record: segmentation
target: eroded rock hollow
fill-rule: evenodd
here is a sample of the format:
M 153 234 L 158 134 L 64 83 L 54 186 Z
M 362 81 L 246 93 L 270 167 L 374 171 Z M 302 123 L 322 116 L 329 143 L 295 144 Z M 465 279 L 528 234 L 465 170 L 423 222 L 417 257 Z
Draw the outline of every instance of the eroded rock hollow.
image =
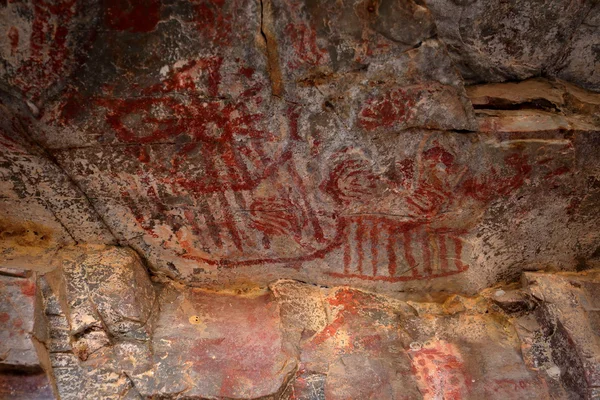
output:
M 0 399 L 278 399 L 299 400 L 394 399 L 599 399 L 600 391 L 600 2 L 591 0 L 0 0 Z

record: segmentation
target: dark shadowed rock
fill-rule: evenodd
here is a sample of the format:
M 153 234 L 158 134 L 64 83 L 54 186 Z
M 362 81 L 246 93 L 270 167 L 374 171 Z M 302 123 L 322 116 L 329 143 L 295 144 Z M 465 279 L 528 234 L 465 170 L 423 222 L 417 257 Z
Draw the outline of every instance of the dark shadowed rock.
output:
M 600 91 L 600 48 L 598 38 L 598 32 L 600 28 L 600 3 L 597 2 L 589 11 L 586 17 L 573 34 L 563 53 L 563 59 L 555 65 L 553 73 L 554 75 L 577 84 L 581 86 L 597 92 Z
M 597 389 L 600 384 L 600 330 L 598 310 L 598 296 L 600 289 L 599 276 L 597 270 L 578 274 L 562 274 L 526 273 L 523 278 L 524 285 L 528 285 L 529 292 L 540 304 L 540 309 L 537 315 L 541 334 L 540 341 L 546 341 L 550 362 L 538 356 L 539 363 L 546 363 L 546 371 L 561 381 L 568 390 L 584 399 L 594 399 L 598 394 Z
M 0 397 L 13 400 L 54 400 L 55 397 L 49 384 L 48 379 L 45 373 L 29 374 L 25 374 L 21 372 L 0 372 Z
M 468 83 L 497 82 L 525 79 L 541 75 L 553 70 L 562 60 L 565 54 L 586 64 L 585 71 L 576 81 L 589 84 L 591 89 L 597 88 L 595 82 L 588 78 L 598 66 L 598 59 L 590 58 L 592 50 L 586 36 L 587 29 L 581 27 L 587 17 L 592 12 L 593 1 L 542 0 L 538 1 L 517 0 L 501 1 L 486 1 L 428 0 L 427 4 L 434 17 L 440 38 L 446 45 L 461 74 Z
M 69 77 L 83 61 L 100 12 L 99 2 L 94 0 L 60 0 L 51 2 L 25 1 L 0 2 L 0 30 L 1 34 L 0 47 L 0 87 L 14 94 L 25 98 L 40 106 L 48 96 L 56 93 L 64 88 Z

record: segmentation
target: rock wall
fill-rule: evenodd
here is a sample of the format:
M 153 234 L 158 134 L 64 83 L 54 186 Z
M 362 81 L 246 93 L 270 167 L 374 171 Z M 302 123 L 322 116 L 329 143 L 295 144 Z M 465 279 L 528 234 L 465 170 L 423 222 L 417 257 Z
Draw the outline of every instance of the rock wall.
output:
M 598 8 L 591 2 L 462 2 L 364 1 L 341 5 L 325 2 L 277 1 L 200 2 L 182 1 L 81 2 L 70 0 L 51 5 L 15 1 L 2 6 L 2 25 L 14 40 L 0 49 L 5 64 L 2 137 L 4 224 L 13 226 L 4 258 L 13 266 L 29 252 L 10 242 L 32 223 L 44 234 L 36 262 L 43 266 L 59 247 L 76 243 L 119 244 L 133 248 L 146 260 L 152 273 L 190 285 L 216 288 L 230 285 L 267 284 L 281 277 L 329 285 L 346 284 L 381 291 L 410 290 L 451 290 L 473 293 L 494 283 L 517 278 L 522 270 L 549 268 L 568 270 L 598 263 L 598 209 L 600 97 L 596 80 L 597 58 L 588 55 Z M 519 83 L 464 85 L 527 79 Z M 24 71 L 32 68 L 39 73 L 31 78 Z M 568 78 L 585 88 L 555 78 Z
M 592 398 L 599 397 L 595 290 L 600 259 L 600 6 L 596 0 L 352 0 L 0 0 L 0 323 L 0 398 L 209 398 L 213 399 Z
M 3 351 L 8 352 L 0 367 L 21 368 L 20 380 L 0 369 L 0 394 L 12 398 L 51 398 L 70 399 L 310 399 L 482 399 L 595 399 L 598 395 L 598 291 L 600 287 L 600 273 L 597 269 L 579 273 L 526 273 L 520 284 L 491 288 L 471 297 L 453 294 L 385 296 L 347 287 L 326 288 L 290 280 L 275 281 L 267 288 L 221 291 L 194 288 L 173 282 L 166 284 L 152 283 L 135 252 L 118 247 L 72 246 L 60 253 L 53 271 L 34 278 L 12 270 L 1 279 L 3 304 L 19 301 L 19 309 L 0 308 L 0 319 L 8 324 L 0 332 Z M 47 378 L 39 374 L 41 365 L 47 371 Z

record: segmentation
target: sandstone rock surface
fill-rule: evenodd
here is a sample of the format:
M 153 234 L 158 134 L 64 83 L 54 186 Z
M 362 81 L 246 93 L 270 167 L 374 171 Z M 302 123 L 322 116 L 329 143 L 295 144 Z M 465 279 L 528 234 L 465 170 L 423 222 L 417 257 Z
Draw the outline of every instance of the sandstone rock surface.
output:
M 34 320 L 46 320 L 45 332 L 37 333 L 40 353 L 50 361 L 44 367 L 59 399 L 99 398 L 282 399 L 384 399 L 488 398 L 492 399 L 553 398 L 594 398 L 597 389 L 598 327 L 595 302 L 600 271 L 592 270 L 579 273 L 524 273 L 522 284 L 490 289 L 471 297 L 445 293 L 384 295 L 347 287 L 322 287 L 291 280 L 279 280 L 268 287 L 218 291 L 188 287 L 177 283 L 151 283 L 141 268 L 138 258 L 119 248 L 77 248 L 78 258 L 73 258 L 74 248 L 64 252 L 63 268 L 38 276 L 37 285 L 31 284 L 39 312 Z M 124 282 L 112 286 L 111 296 L 96 296 L 89 283 L 80 289 L 91 293 L 90 298 L 68 294 L 83 281 L 72 269 L 91 276 L 103 276 L 103 282 Z M 152 310 L 132 312 L 137 303 L 128 296 L 132 286 L 148 291 L 144 304 L 154 304 Z M 130 324 L 118 323 L 126 314 Z M 28 375 L 28 380 L 34 383 L 37 375 Z M 108 263 L 114 268 L 102 271 Z

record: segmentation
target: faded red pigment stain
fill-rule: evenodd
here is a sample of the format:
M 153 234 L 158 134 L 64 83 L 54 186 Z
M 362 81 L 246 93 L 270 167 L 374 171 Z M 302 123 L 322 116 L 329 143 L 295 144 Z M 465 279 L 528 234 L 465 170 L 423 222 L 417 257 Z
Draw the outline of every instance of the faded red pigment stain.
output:
M 307 220 L 303 218 L 303 214 L 298 206 L 288 199 L 271 197 L 269 198 L 254 201 L 251 206 L 251 214 L 254 227 L 267 235 L 288 235 L 294 238 L 299 243 L 302 239 L 302 229 L 307 225 Z
M 281 369 L 281 339 L 278 327 L 279 320 L 278 309 L 267 295 L 254 299 L 246 299 L 235 306 L 235 311 L 231 307 L 231 300 L 226 296 L 216 296 L 210 299 L 210 306 L 203 302 L 207 301 L 199 296 L 194 298 L 203 309 L 210 312 L 211 330 L 211 338 L 197 338 L 186 348 L 184 360 L 190 363 L 195 374 L 209 384 L 212 392 L 226 398 L 239 398 L 243 390 L 247 390 L 249 384 L 257 391 L 264 390 L 264 386 L 273 379 L 273 373 Z
M 218 97 L 219 93 L 219 87 L 221 80 L 221 75 L 220 70 L 223 62 L 223 58 L 219 56 L 211 56 L 188 61 L 182 66 L 173 71 L 170 78 L 164 80 L 160 83 L 149 87 L 143 90 L 143 95 L 154 96 L 157 94 L 162 94 L 167 95 L 173 92 L 184 92 L 195 94 L 204 87 L 208 87 L 208 95 L 211 97 Z
M 23 295 L 31 297 L 35 295 L 36 286 L 34 282 L 27 280 L 25 281 L 19 282 L 21 292 Z
M 511 169 L 512 173 L 507 176 L 500 173 L 494 165 L 491 169 L 491 172 L 485 176 L 479 179 L 471 178 L 466 179 L 462 187 L 463 192 L 474 199 L 486 202 L 499 195 L 504 196 L 521 187 L 532 172 L 533 168 L 529 163 L 526 155 L 514 153 L 506 156 L 504 160 L 507 167 Z
M 314 347 L 322 344 L 327 340 L 335 336 L 338 331 L 348 320 L 348 319 L 359 314 L 363 305 L 370 300 L 369 295 L 358 291 L 347 289 L 343 289 L 336 292 L 335 297 L 328 299 L 328 303 L 333 307 L 340 308 L 334 320 L 330 323 L 313 338 L 311 343 Z M 349 349 L 353 347 L 353 343 L 348 343 Z
M 563 166 L 558 168 L 557 168 L 546 175 L 545 179 L 550 179 L 567 174 L 571 172 L 571 168 L 567 166 Z
M 313 68 L 324 64 L 327 53 L 326 50 L 321 49 L 317 44 L 317 37 L 315 28 L 305 23 L 291 23 L 286 26 L 285 33 L 289 38 L 292 44 L 294 50 L 295 56 L 288 61 L 288 67 L 291 69 L 296 69 L 303 67 Z
M 516 399 L 529 398 L 538 398 L 543 393 L 548 393 L 547 383 L 542 379 L 530 378 L 532 379 L 496 379 L 486 385 L 485 391 L 487 395 L 494 396 L 504 396 L 509 399 L 512 398 Z
M 369 98 L 359 113 L 358 120 L 359 126 L 369 131 L 381 128 L 389 128 L 407 121 L 413 116 L 414 99 L 414 95 L 402 89 L 395 89 L 386 93 L 379 97 Z
M 18 47 L 19 43 L 19 32 L 17 28 L 13 26 L 9 29 L 8 34 L 8 36 L 11 48 L 11 55 L 14 55 Z
M 240 74 L 244 76 L 248 79 L 251 79 L 255 72 L 254 68 L 241 66 L 238 71 L 239 73 Z
M 194 20 L 197 29 L 202 36 L 212 44 L 216 46 L 227 46 L 231 44 L 234 33 L 233 17 L 231 13 L 226 10 L 226 0 L 194 0 L 192 3 L 195 11 Z M 234 9 L 238 6 L 237 1 L 235 5 L 228 5 Z
M 106 25 L 110 28 L 119 31 L 125 31 L 138 33 L 154 31 L 160 19 L 161 0 L 104 0 L 105 14 L 104 20 Z
M 470 389 L 471 383 L 460 353 L 454 345 L 446 342 L 440 341 L 416 351 L 409 351 L 409 353 L 419 388 L 425 400 L 434 399 L 460 400 L 467 397 Z
M 85 110 L 85 102 L 82 96 L 75 92 L 68 92 L 64 95 L 66 100 L 60 105 L 60 117 L 55 119 L 51 119 L 50 123 L 54 123 L 58 121 L 63 125 L 68 125 L 78 116 Z
M 66 75 L 69 67 L 68 63 L 74 60 L 68 49 L 67 44 L 70 24 L 75 14 L 77 4 L 76 0 L 63 0 L 54 2 L 40 1 L 33 2 L 33 18 L 29 43 L 30 56 L 18 69 L 15 80 L 16 84 L 27 94 L 36 99 L 40 96 L 41 92 Z
M 0 323 L 5 323 L 9 321 L 10 319 L 10 315 L 8 313 L 4 312 L 2 313 L 0 313 Z
M 286 4 L 289 9 L 289 16 L 291 20 L 286 26 L 284 32 L 286 39 L 290 42 L 293 53 L 288 59 L 287 68 L 294 70 L 304 68 L 310 69 L 318 67 L 325 64 L 327 60 L 328 54 L 327 50 L 319 47 L 317 33 L 315 23 L 309 21 L 302 17 L 306 11 L 306 5 L 304 2 L 290 1 Z

